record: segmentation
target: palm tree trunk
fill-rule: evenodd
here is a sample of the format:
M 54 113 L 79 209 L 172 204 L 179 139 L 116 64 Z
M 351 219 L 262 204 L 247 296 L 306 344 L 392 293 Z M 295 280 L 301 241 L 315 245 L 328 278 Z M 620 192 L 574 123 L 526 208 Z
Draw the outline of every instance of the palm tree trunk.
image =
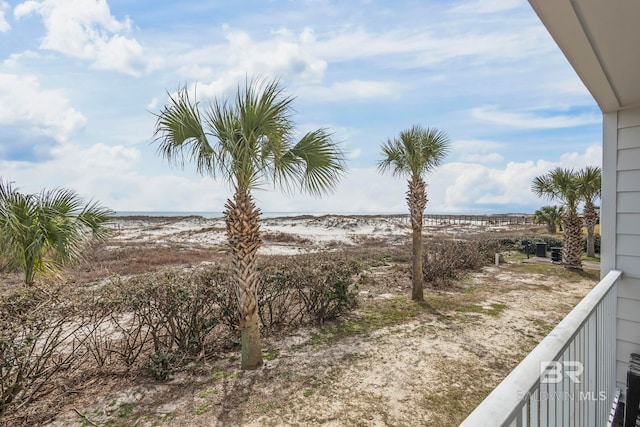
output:
M 423 214 L 427 203 L 426 188 L 425 182 L 418 176 L 414 176 L 409 182 L 409 188 L 407 194 L 407 201 L 410 214 L 412 229 L 413 250 L 412 263 L 412 299 L 415 301 L 424 301 L 423 284 L 423 267 L 422 269 L 423 257 L 422 233 L 423 223 Z
M 571 269 L 582 270 L 582 265 L 581 256 L 583 251 L 582 230 L 582 220 L 576 212 L 567 212 L 563 218 L 564 237 L 563 248 L 563 264 L 565 268 Z
M 256 369 L 263 364 L 257 305 L 257 291 L 259 284 L 259 279 L 257 269 L 257 252 L 261 244 L 259 229 L 260 225 L 260 211 L 256 207 L 248 190 L 237 189 L 233 200 L 227 200 L 224 213 L 227 231 L 228 242 L 231 252 L 235 278 L 235 291 L 240 313 L 240 323 L 242 352 L 241 365 L 242 369 Z
M 23 250 L 24 274 L 25 280 L 25 284 L 30 286 L 34 284 L 35 280 L 36 265 L 36 261 L 32 255 L 31 256 L 27 247 Z
M 584 208 L 584 220 L 587 231 L 587 257 L 595 257 L 595 245 L 594 230 L 598 219 L 598 215 L 592 202 L 587 201 Z

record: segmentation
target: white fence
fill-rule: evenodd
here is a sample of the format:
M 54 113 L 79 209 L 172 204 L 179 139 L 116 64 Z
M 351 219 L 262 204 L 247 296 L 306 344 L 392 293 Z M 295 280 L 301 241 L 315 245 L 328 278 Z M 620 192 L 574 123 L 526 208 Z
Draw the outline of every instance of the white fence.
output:
M 607 425 L 613 401 L 617 398 L 615 385 L 617 282 L 621 275 L 620 271 L 612 270 L 556 327 L 489 395 L 469 416 L 460 426 L 465 427 L 499 426 L 506 427 L 557 427 L 561 426 L 590 427 L 603 427 Z

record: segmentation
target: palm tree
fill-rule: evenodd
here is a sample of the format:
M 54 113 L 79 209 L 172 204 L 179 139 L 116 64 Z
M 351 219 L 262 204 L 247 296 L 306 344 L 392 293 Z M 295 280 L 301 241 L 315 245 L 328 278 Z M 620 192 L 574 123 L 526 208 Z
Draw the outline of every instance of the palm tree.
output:
M 68 262 L 80 259 L 83 251 L 90 242 L 102 240 L 108 235 L 108 230 L 105 226 L 110 220 L 114 212 L 94 202 L 90 202 L 83 206 L 82 199 L 72 190 L 60 188 L 45 190 L 38 194 L 23 194 L 9 184 L 0 181 L 0 233 L 1 259 L 10 268 L 21 269 L 24 273 L 25 284 L 32 285 L 38 276 L 55 274 Z
M 587 232 L 587 257 L 595 257 L 595 249 L 594 230 L 598 220 L 598 214 L 596 210 L 595 201 L 600 198 L 601 192 L 601 167 L 588 166 L 578 172 L 578 178 L 581 196 L 584 201 L 584 206 L 583 213 L 584 221 Z
M 387 140 L 382 147 L 382 154 L 383 158 L 378 164 L 379 171 L 384 173 L 390 171 L 395 176 L 403 176 L 408 178 L 407 201 L 411 220 L 413 239 L 412 272 L 412 299 L 416 301 L 424 301 L 423 291 L 422 240 L 423 215 L 427 202 L 426 185 L 423 176 L 442 163 L 448 151 L 450 140 L 446 133 L 433 128 L 425 128 L 419 125 L 415 125 L 409 129 L 402 131 L 397 138 Z
M 257 292 L 259 285 L 256 257 L 261 244 L 260 231 L 260 212 L 253 200 L 251 191 L 260 185 L 271 184 L 289 192 L 296 187 L 313 195 L 320 195 L 331 191 L 345 171 L 344 156 L 325 128 L 306 133 L 299 141 L 295 140 L 291 103 L 293 98 L 284 95 L 278 80 L 253 79 L 246 82 L 244 89 L 238 88 L 234 104 L 216 100 L 207 109 L 201 109 L 198 103 L 190 98 L 187 88 L 181 89 L 157 115 L 155 134 L 159 153 L 169 161 L 184 164 L 185 154 L 195 161 L 200 174 L 219 177 L 233 186 L 233 198 L 226 201 L 224 215 L 234 271 L 235 293 L 239 308 L 242 351 L 241 365 L 243 369 L 254 369 L 262 365 L 262 356 L 257 305 Z
M 581 199 L 580 184 L 579 186 L 578 175 L 573 169 L 564 169 L 559 167 L 543 175 L 534 178 L 531 189 L 537 196 L 560 202 L 564 210 L 562 221 L 564 231 L 563 242 L 563 264 L 565 268 L 572 269 L 582 270 L 582 264 L 581 257 L 583 245 L 582 242 L 582 221 L 578 213 L 578 205 Z
M 557 226 L 560 221 L 561 221 L 564 210 L 562 207 L 554 206 L 545 206 L 535 211 L 533 217 L 533 222 L 537 224 L 546 224 L 549 234 L 556 234 Z

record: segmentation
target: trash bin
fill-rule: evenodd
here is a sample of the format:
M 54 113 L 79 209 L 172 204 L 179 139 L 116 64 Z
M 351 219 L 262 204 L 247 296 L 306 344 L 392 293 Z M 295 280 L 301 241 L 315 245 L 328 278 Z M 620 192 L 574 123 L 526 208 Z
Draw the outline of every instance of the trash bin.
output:
M 558 263 L 562 262 L 562 248 L 560 247 L 552 247 L 550 248 L 551 256 L 551 261 L 554 262 L 558 262 Z
M 547 244 L 544 242 L 537 242 L 536 245 L 536 257 L 546 257 L 546 250 Z

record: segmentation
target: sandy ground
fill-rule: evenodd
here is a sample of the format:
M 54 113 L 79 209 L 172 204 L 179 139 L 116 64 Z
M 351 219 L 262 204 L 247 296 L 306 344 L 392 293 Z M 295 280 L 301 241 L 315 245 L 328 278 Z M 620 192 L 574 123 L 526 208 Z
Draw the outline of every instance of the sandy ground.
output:
M 264 244 L 259 253 L 267 255 L 288 255 L 315 252 L 342 245 L 360 245 L 363 239 L 380 239 L 389 244 L 405 242 L 411 231 L 408 215 L 376 215 L 354 216 L 328 215 L 318 216 L 306 215 L 294 217 L 264 218 L 261 224 Z M 223 246 L 226 240 L 224 219 L 219 218 L 191 217 L 130 217 L 118 218 L 112 225 L 115 235 L 112 241 L 116 246 L 126 242 L 132 242 L 138 244 L 204 246 Z M 499 232 L 518 229 L 518 226 L 485 226 L 470 221 L 466 224 L 451 226 L 446 220 L 440 223 L 430 222 L 425 224 L 424 233 L 427 238 L 431 235 L 451 236 L 470 235 L 488 231 Z
M 541 265 L 507 257 L 507 262 L 473 273 L 449 291 L 427 289 L 425 306 L 409 302 L 410 281 L 407 265 L 387 264 L 370 268 L 360 276 L 360 308 L 348 319 L 322 327 L 305 329 L 284 338 L 267 337 L 264 342 L 266 363 L 259 371 L 240 371 L 237 351 L 208 362 L 196 372 L 179 374 L 166 383 L 143 379 L 104 379 L 91 386 L 94 392 L 71 398 L 51 426 L 109 425 L 114 426 L 315 426 L 441 426 L 458 425 L 503 377 L 520 361 L 595 284 L 597 274 L 571 273 L 544 260 Z M 356 246 L 371 238 L 391 245 L 407 242 L 410 230 L 407 216 L 353 217 L 304 217 L 263 220 L 264 254 L 293 254 L 336 249 L 341 246 Z M 113 226 L 116 232 L 107 245 L 111 248 L 134 245 L 162 247 L 224 247 L 224 224 L 221 219 L 185 218 L 120 218 Z M 472 235 L 481 232 L 504 232 L 504 227 L 490 229 L 469 223 L 465 226 L 434 225 L 425 227 L 425 235 Z M 386 321 L 396 315 L 398 321 Z

